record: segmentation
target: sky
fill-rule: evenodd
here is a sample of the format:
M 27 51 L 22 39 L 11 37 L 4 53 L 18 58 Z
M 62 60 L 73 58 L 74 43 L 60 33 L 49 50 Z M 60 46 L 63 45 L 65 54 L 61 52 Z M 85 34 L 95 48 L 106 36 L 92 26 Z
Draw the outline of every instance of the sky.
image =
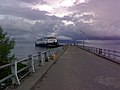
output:
M 94 37 L 94 39 L 98 37 L 104 38 L 105 37 L 120 37 L 120 9 L 119 11 L 120 5 L 120 0 L 0 0 L 0 24 L 8 33 L 12 37 L 17 39 L 30 40 L 34 40 L 38 36 L 42 37 L 47 36 L 55 36 L 60 39 L 71 40 L 78 40 L 82 39 L 83 35 L 83 31 L 85 36 L 85 37 L 90 38 L 90 37 Z

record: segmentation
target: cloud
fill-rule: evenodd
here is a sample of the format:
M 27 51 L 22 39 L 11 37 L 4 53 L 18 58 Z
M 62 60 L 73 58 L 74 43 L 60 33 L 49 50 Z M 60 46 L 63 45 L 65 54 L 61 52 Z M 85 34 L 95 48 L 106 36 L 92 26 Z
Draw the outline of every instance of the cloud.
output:
M 48 3 L 44 0 L 19 0 L 26 3 L 36 4 L 41 3 L 39 4 L 44 4 Z
M 31 31 L 32 23 L 26 20 L 26 19 L 16 17 L 8 16 L 4 16 L 6 17 L 2 17 L 4 18 L 0 20 L 0 24 L 6 29 L 13 29 L 20 30 L 18 29 L 24 30 Z
M 68 0 L 0 0 L 0 7 L 1 5 L 0 12 L 0 25 L 1 25 L 12 35 L 19 38 L 22 37 L 27 38 L 31 37 L 32 38 L 37 36 L 37 34 L 40 34 L 41 36 L 56 35 L 57 37 L 64 38 L 81 39 L 81 35 L 80 31 L 83 31 L 88 37 L 93 36 L 103 37 L 106 36 L 120 36 L 120 20 L 119 16 L 120 16 L 119 6 L 120 0 L 114 0 L 116 1 L 110 0 L 70 0 L 68 3 Z M 21 33 L 24 32 L 26 33 Z
M 45 20 L 49 18 L 53 19 L 57 19 L 57 17 L 53 16 L 51 16 L 51 17 L 47 15 L 49 13 L 45 11 L 36 10 L 32 9 L 33 5 L 32 4 L 24 3 L 20 1 L 14 0 L 8 0 L 10 1 L 6 0 L 2 1 L 4 0 L 0 1 L 1 5 L 0 12 L 1 15 L 10 15 L 23 18 L 34 20 Z
M 71 37 L 63 36 L 62 35 L 57 37 L 57 38 L 61 40 L 72 40 L 72 38 Z

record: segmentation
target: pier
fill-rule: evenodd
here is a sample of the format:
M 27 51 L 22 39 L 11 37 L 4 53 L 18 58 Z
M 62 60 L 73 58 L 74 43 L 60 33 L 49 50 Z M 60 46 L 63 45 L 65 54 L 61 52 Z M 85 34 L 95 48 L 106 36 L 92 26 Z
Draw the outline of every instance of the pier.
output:
M 108 60 L 104 58 L 97 56 L 94 54 L 79 48 L 75 46 L 68 46 L 67 50 L 64 53 L 59 59 L 57 62 L 50 70 L 46 75 L 41 82 L 37 83 L 37 85 L 32 89 L 35 90 L 120 90 L 120 65 L 119 65 Z
M 20 85 L 14 88 L 8 89 L 11 90 L 120 90 L 120 66 L 118 60 L 112 60 L 116 58 L 115 57 L 111 59 L 110 58 L 111 52 L 107 53 L 107 51 L 103 52 L 102 51 L 101 49 L 92 48 L 88 47 L 74 46 L 69 45 L 65 47 L 67 48 L 62 49 L 62 50 L 61 54 L 59 54 L 56 60 L 51 60 L 41 67 L 39 67 L 35 69 L 35 73 L 31 74 L 32 75 L 28 77 L 23 80 Z M 60 51 L 56 52 L 59 53 L 59 52 Z

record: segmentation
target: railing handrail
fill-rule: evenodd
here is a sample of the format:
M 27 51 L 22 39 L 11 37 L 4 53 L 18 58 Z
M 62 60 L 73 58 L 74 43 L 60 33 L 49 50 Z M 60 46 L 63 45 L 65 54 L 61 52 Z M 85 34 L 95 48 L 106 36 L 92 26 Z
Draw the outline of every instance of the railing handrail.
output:
M 0 66 L 0 70 L 1 69 L 8 67 L 15 64 L 11 63 L 8 63 L 10 64 L 7 64 Z
M 115 60 L 115 58 L 120 57 L 120 55 L 117 54 L 120 54 L 120 51 L 116 51 L 116 50 L 105 49 L 105 48 L 103 49 L 104 48 L 92 47 L 92 46 L 84 46 L 84 47 L 82 45 L 79 45 L 82 48 L 90 51 L 96 54 L 98 54 L 108 58 L 107 55 L 109 55 L 109 59 L 112 59 L 112 57 L 111 56 L 113 56 Z M 91 50 L 91 49 L 93 49 Z M 94 50 L 92 51 L 92 50 Z
M 18 80 L 20 80 L 17 75 L 19 73 L 27 69 L 29 69 L 29 72 L 34 72 L 34 66 L 35 68 L 34 63 L 34 61 L 36 60 L 32 59 L 38 57 L 38 59 L 37 59 L 41 65 L 44 65 L 44 60 L 42 59 L 47 59 L 44 57 L 48 57 L 47 58 L 54 52 L 54 53 L 60 50 L 64 49 L 64 47 L 59 47 L 55 48 L 49 50 L 37 52 L 39 53 L 34 55 L 29 55 L 29 57 L 21 59 L 22 60 L 15 60 L 8 64 L 1 66 L 0 65 L 0 69 L 3 69 L 7 67 L 11 67 L 12 74 L 9 75 L 0 80 L 0 84 L 5 81 L 11 78 L 15 78 L 11 80 L 14 80 L 12 81 L 14 85 L 15 84 L 20 84 L 20 81 Z M 17 70 L 17 64 L 21 62 L 25 62 L 23 61 L 27 61 L 27 66 L 26 66 L 23 68 L 19 70 Z
M 17 64 L 18 63 L 25 61 L 29 59 L 29 57 L 19 60 L 17 60 Z
M 107 51 L 120 53 L 120 51 L 113 50 L 109 49 L 101 48 L 89 46 L 83 46 L 86 47 L 99 49 L 105 50 L 104 49 Z

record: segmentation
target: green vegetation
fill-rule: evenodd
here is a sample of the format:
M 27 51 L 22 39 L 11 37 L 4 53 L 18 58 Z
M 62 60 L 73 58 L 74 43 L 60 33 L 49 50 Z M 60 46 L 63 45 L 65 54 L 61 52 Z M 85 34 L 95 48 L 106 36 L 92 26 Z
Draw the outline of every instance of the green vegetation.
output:
M 3 65 L 10 62 L 10 61 L 15 59 L 15 55 L 10 56 L 11 50 L 14 48 L 15 42 L 14 40 L 9 38 L 8 34 L 4 32 L 3 28 L 0 26 L 0 65 Z
M 9 38 L 8 34 L 4 32 L 3 28 L 0 26 L 0 66 L 5 64 L 10 63 L 11 60 L 15 60 L 15 55 L 10 55 L 12 49 L 14 48 L 15 42 L 14 40 Z M 1 69 L 0 72 L 0 79 L 10 74 L 11 72 L 10 68 L 9 67 L 7 68 Z
M 12 60 L 16 60 L 15 55 L 10 55 L 11 51 L 14 47 L 15 46 L 15 42 L 13 38 L 12 40 L 8 35 L 9 34 L 5 33 L 2 27 L 0 27 L 0 66 L 10 63 Z M 12 74 L 11 69 L 10 67 L 5 67 L 7 68 L 0 69 L 0 79 L 1 79 L 11 74 Z M 17 63 L 17 68 L 19 71 L 22 67 L 23 68 L 27 66 L 21 63 L 20 63 L 18 65 Z M 18 74 L 21 75 L 22 75 L 26 73 L 28 71 L 24 71 L 20 73 Z

